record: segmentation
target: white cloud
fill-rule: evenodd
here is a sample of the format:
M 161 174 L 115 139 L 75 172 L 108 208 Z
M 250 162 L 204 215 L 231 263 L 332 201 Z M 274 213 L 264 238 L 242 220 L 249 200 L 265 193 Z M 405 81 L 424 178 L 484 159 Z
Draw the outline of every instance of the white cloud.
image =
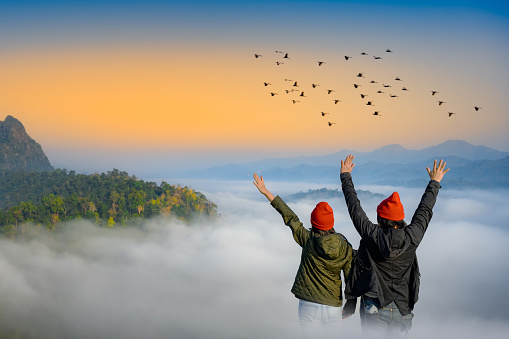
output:
M 208 191 L 195 187 L 217 203 L 222 214 L 217 221 L 198 220 L 188 226 L 174 220 L 150 220 L 139 229 L 106 230 L 81 222 L 71 223 L 63 233 L 22 241 L 0 240 L 0 326 L 19 330 L 38 338 L 86 338 L 93 337 L 116 338 L 282 338 L 298 336 L 297 301 L 290 291 L 300 259 L 300 250 L 279 215 L 251 183 L 236 182 L 207 187 Z M 493 337 L 509 330 L 509 313 L 505 305 L 505 293 L 509 278 L 508 249 L 509 231 L 506 227 L 508 192 L 463 192 L 441 191 L 431 225 L 418 251 L 422 276 L 420 301 L 416 305 L 412 335 L 417 338 L 436 332 L 444 336 Z M 342 200 L 334 199 L 329 202 L 335 211 L 336 230 L 345 234 L 354 246 L 358 246 L 358 238 L 349 220 Z M 357 315 L 343 322 L 339 334 L 354 338 L 360 336 L 359 320 Z M 422 190 L 404 190 L 403 197 L 408 220 L 420 198 Z M 309 227 L 309 215 L 316 202 L 303 201 L 290 205 Z M 268 187 L 276 193 L 286 194 L 309 189 L 269 183 Z M 366 201 L 362 203 L 371 218 L 378 201 Z

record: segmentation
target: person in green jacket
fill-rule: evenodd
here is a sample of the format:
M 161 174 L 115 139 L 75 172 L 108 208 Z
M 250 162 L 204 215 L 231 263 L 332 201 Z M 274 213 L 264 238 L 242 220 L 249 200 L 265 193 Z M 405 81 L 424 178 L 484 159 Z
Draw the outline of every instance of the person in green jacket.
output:
M 319 202 L 311 214 L 311 229 L 306 229 L 296 215 L 279 196 L 274 196 L 265 186 L 263 177 L 254 173 L 254 184 L 263 195 L 267 197 L 271 204 L 282 216 L 285 224 L 290 227 L 294 239 L 302 248 L 301 260 L 291 292 L 299 299 L 299 320 L 303 326 L 330 325 L 339 324 L 341 320 L 341 308 L 343 299 L 341 273 L 342 270 L 345 278 L 349 275 L 352 259 L 352 247 L 343 235 L 335 232 L 333 211 L 327 202 Z

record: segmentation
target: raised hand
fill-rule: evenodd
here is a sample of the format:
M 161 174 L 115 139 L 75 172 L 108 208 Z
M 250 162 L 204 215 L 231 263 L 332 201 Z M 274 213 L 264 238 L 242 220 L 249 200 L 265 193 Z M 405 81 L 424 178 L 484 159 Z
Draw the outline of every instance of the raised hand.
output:
M 441 181 L 445 173 L 449 171 L 449 168 L 444 170 L 445 166 L 446 166 L 446 162 L 441 159 L 437 166 L 437 161 L 435 158 L 433 168 L 431 171 L 429 167 L 426 167 L 427 170 L 431 180 L 435 180 L 439 182 Z
M 346 157 L 345 161 L 341 160 L 341 168 L 340 173 L 351 173 L 355 165 L 355 163 L 352 163 L 355 156 L 354 156 L 350 154 Z
M 264 179 L 263 181 L 263 176 L 258 176 L 255 172 L 253 176 L 254 180 L 253 183 L 262 194 L 266 196 L 268 200 L 272 202 L 272 201 L 275 197 L 274 196 L 265 186 Z

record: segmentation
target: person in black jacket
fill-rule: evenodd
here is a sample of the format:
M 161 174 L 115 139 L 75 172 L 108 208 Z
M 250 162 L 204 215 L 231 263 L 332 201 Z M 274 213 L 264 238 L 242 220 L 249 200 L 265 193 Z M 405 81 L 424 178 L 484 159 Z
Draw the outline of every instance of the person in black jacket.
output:
M 416 253 L 417 248 L 422 240 L 432 216 L 432 210 L 441 187 L 439 183 L 448 169 L 444 169 L 447 163 L 434 161 L 433 169 L 426 167 L 430 180 L 409 225 L 404 222 L 404 210 L 397 191 L 377 206 L 377 224 L 371 223 L 362 208 L 354 187 L 351 174 L 355 164 L 353 162 L 354 156 L 350 155 L 341 163 L 341 179 L 344 196 L 351 219 L 361 238 L 360 244 L 352 265 L 350 278 L 346 283 L 345 295 L 348 300 L 343 310 L 343 319 L 354 313 L 357 297 L 361 297 L 360 313 L 363 332 L 366 336 L 380 337 L 381 334 L 391 337 L 406 336 L 411 327 L 413 315 L 412 311 L 418 299 L 420 276 Z

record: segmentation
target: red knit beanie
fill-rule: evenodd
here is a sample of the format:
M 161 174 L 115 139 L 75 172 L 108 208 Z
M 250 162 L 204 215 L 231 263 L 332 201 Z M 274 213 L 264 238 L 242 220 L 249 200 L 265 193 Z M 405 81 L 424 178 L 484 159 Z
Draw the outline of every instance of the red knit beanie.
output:
M 311 213 L 311 224 L 316 228 L 320 230 L 325 230 L 323 231 L 330 230 L 334 225 L 334 220 L 333 211 L 327 202 L 319 202 Z
M 404 210 L 398 192 L 394 192 L 391 196 L 384 200 L 378 205 L 377 210 L 377 214 L 381 217 L 390 220 L 396 221 L 403 220 L 405 215 L 404 214 Z

